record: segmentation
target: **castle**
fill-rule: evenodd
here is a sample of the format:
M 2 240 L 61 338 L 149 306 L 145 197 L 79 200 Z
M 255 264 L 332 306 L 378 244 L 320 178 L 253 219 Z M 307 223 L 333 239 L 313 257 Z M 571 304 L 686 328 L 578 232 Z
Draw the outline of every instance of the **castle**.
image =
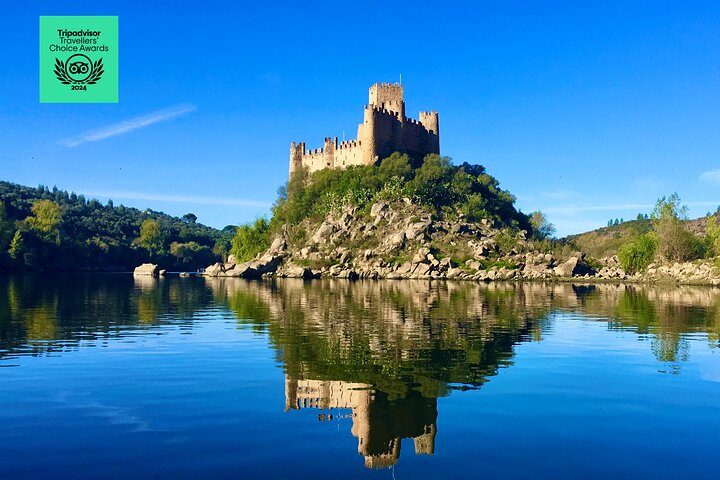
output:
M 290 175 L 303 166 L 311 172 L 326 168 L 343 168 L 353 165 L 371 165 L 397 151 L 408 154 L 415 165 L 419 165 L 427 154 L 439 154 L 439 120 L 437 111 L 420 112 L 418 121 L 405 116 L 405 104 L 403 98 L 403 85 L 396 83 L 376 83 L 369 88 L 369 104 L 365 106 L 363 123 L 359 124 L 355 140 L 343 141 L 339 143 L 337 137 L 326 137 L 323 148 L 306 150 L 304 142 L 298 143 L 292 142 L 290 148 Z

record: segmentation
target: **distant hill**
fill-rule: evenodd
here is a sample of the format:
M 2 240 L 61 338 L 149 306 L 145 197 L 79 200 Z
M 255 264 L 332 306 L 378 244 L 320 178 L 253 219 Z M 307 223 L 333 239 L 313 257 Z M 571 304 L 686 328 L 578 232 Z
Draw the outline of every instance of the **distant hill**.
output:
M 0 181 L 0 270 L 130 270 L 141 263 L 151 261 L 167 268 L 196 268 L 221 258 L 226 254 L 235 231 L 234 225 L 220 230 L 197 223 L 193 213 L 179 218 L 159 212 L 114 205 L 111 200 L 105 205 L 94 199 L 87 199 L 82 195 L 43 186 L 35 188 Z
M 645 233 L 652 231 L 652 221 L 648 219 L 626 221 L 620 224 L 601 228 L 579 234 L 567 236 L 563 240 L 575 246 L 579 249 L 596 258 L 609 257 L 617 254 L 619 247 L 624 243 L 636 238 Z M 697 236 L 704 235 L 707 222 L 709 216 L 684 221 L 686 228 Z

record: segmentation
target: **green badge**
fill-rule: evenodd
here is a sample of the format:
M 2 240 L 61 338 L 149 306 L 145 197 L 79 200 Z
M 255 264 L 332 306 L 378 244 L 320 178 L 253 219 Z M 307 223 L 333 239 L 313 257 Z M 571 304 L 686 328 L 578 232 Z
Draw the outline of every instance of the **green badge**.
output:
M 41 103 L 118 103 L 118 16 L 40 16 L 40 61 L 39 82 Z

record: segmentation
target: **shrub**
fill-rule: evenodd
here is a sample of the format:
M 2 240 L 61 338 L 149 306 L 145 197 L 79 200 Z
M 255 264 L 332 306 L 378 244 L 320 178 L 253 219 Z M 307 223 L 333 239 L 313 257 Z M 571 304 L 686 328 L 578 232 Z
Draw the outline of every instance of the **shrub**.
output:
M 506 254 L 508 254 L 517 247 L 518 241 L 517 235 L 513 232 L 507 229 L 504 229 L 494 237 L 495 240 L 500 251 Z
M 251 260 L 258 254 L 265 251 L 269 246 L 270 234 L 268 221 L 264 218 L 258 218 L 254 223 L 240 226 L 237 230 L 236 234 L 232 241 L 231 253 L 235 255 L 237 261 L 242 262 Z
M 645 234 L 630 242 L 623 244 L 618 251 L 618 255 L 621 266 L 627 273 L 633 274 L 639 272 L 644 271 L 647 267 L 654 259 L 658 249 L 658 239 L 652 234 Z

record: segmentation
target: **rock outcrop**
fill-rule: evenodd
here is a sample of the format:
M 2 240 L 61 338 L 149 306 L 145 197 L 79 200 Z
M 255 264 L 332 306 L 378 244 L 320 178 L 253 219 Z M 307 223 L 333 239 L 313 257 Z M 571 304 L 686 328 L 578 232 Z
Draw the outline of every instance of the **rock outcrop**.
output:
M 273 273 L 278 269 L 283 259 L 283 255 L 269 252 L 261 255 L 250 261 L 241 263 L 216 263 L 205 268 L 203 275 L 211 277 L 230 277 L 253 278 L 259 278 L 265 275 Z
M 136 276 L 149 276 L 158 277 L 161 271 L 158 265 L 150 263 L 145 263 L 135 268 L 133 274 Z

